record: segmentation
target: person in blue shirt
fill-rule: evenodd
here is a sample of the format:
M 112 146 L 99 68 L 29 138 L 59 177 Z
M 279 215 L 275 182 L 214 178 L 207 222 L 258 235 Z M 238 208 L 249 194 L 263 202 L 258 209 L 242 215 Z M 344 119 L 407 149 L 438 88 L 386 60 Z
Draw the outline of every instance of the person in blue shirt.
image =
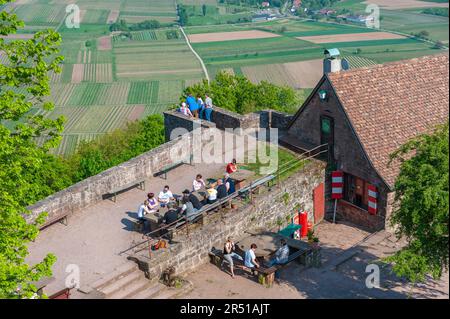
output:
M 205 104 L 202 99 L 200 95 L 197 95 L 197 104 L 199 107 L 199 117 L 200 119 L 204 119 L 204 114 Z
M 189 94 L 186 100 L 187 105 L 188 105 L 191 112 L 195 118 L 198 118 L 199 114 L 199 108 L 200 108 L 192 94 Z
M 256 260 L 255 250 L 257 249 L 257 245 L 253 243 L 252 243 L 250 247 L 250 249 L 245 252 L 244 265 L 252 270 L 252 274 L 256 274 L 255 273 L 256 268 L 259 268 L 260 265 L 259 264 Z

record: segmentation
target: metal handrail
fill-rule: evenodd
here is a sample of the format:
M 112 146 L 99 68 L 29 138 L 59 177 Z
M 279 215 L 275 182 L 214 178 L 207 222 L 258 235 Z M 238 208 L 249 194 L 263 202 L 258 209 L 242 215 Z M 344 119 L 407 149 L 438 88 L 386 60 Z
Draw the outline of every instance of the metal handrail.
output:
M 217 201 L 210 207 L 203 207 L 195 216 L 196 219 L 200 216 L 203 216 L 208 213 L 217 206 L 220 206 L 239 196 L 243 193 L 255 189 L 259 187 L 266 182 L 258 183 L 259 181 L 264 180 L 271 176 L 273 177 L 267 180 L 268 182 L 276 178 L 279 182 L 280 175 L 285 172 L 295 166 L 293 165 L 286 167 L 285 168 L 286 164 L 296 164 L 300 161 L 305 161 L 318 155 L 329 151 L 326 149 L 315 154 L 304 158 L 298 158 L 289 162 L 285 163 L 278 168 L 276 175 L 271 174 L 263 177 L 255 181 L 250 182 L 250 185 L 241 190 L 239 190 L 232 194 L 224 198 Z M 152 241 L 160 240 L 164 236 L 159 236 L 155 238 L 150 238 L 150 235 L 154 234 L 161 231 L 172 227 L 177 224 L 181 221 L 185 220 L 185 222 L 182 226 L 186 225 L 187 227 L 193 223 L 184 216 L 169 224 L 166 224 L 154 230 L 143 235 L 148 238 L 143 241 L 134 245 L 125 250 L 120 252 L 119 255 L 127 253 L 131 250 L 141 245 L 148 243 Z M 309 153 L 324 146 L 329 144 L 322 144 L 304 153 Z M 279 168 L 284 166 L 283 171 Z

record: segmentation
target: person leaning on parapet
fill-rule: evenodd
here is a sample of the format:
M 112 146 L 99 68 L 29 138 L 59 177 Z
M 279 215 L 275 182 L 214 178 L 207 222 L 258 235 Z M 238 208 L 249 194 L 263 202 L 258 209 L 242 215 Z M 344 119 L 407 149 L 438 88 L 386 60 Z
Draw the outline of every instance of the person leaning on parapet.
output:
M 224 261 L 227 261 L 230 267 L 230 270 L 232 278 L 235 278 L 234 271 L 234 267 L 233 258 L 235 258 L 243 262 L 243 258 L 235 252 L 235 245 L 231 237 L 229 237 L 224 245 L 224 249 L 223 253 Z M 222 265 L 223 267 L 223 263 L 222 261 Z
M 193 117 L 193 115 L 190 110 L 187 106 L 185 102 L 182 102 L 181 105 L 181 107 L 177 110 L 184 115 L 191 117 Z
M 181 214 L 185 216 L 185 217 L 188 221 L 192 221 L 195 217 L 196 216 L 198 211 L 197 209 L 193 207 L 193 205 L 187 198 L 183 198 L 182 202 L 183 204 L 181 208 Z
M 189 94 L 186 100 L 186 104 L 188 105 L 189 109 L 194 117 L 197 118 L 198 118 L 199 112 L 199 106 L 195 100 L 195 99 L 192 94 Z
M 207 94 L 205 95 L 204 112 L 203 110 L 204 115 L 204 119 L 211 122 L 211 116 L 213 108 L 213 103 L 211 97 Z
M 205 103 L 204 104 L 203 100 L 200 95 L 197 95 L 196 102 L 199 107 L 199 118 L 202 119 L 204 118 L 203 113 L 204 113 Z

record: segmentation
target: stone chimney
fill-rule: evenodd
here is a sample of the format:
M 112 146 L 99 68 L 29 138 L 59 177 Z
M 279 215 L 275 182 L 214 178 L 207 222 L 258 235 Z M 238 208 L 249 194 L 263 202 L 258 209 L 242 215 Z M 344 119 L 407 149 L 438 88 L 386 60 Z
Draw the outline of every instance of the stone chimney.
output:
M 326 49 L 324 52 L 325 57 L 323 61 L 323 70 L 324 74 L 330 73 L 337 72 L 341 71 L 342 67 L 342 63 L 340 57 L 340 53 L 338 49 L 334 48 L 335 49 Z

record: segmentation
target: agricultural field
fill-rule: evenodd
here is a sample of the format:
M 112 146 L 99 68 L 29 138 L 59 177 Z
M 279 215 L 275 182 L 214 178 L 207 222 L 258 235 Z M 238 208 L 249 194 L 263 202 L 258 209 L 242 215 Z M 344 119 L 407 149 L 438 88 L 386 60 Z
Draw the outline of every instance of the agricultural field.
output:
M 375 30 L 356 25 L 332 23 L 332 21 L 312 21 L 289 17 L 264 22 L 252 23 L 251 18 L 259 9 L 255 7 L 223 4 L 215 0 L 18 0 L 1 9 L 13 10 L 26 24 L 26 28 L 12 38 L 28 38 L 34 32 L 47 28 L 55 28 L 62 36 L 61 54 L 65 57 L 60 74 L 49 74 L 55 111 L 41 113 L 52 118 L 63 114 L 67 118 L 63 141 L 55 153 L 65 155 L 72 153 L 80 141 L 93 139 L 130 121 L 152 114 L 159 114 L 178 103 L 183 89 L 200 81 L 205 77 L 198 61 L 187 45 L 178 27 L 173 26 L 177 21 L 176 3 L 186 7 L 188 19 L 185 29 L 195 50 L 203 60 L 211 78 L 221 70 L 246 76 L 254 83 L 266 81 L 295 88 L 301 100 L 305 100 L 322 74 L 323 50 L 336 47 L 349 62 L 351 68 L 355 68 L 442 52 L 431 43 L 419 40 L 410 36 L 426 30 L 428 40 L 448 44 L 448 17 L 424 14 L 423 8 L 448 6 L 448 2 L 409 0 L 390 1 L 380 0 L 341 0 L 334 7 L 347 9 L 357 13 L 364 13 L 368 2 L 378 3 L 381 7 L 381 30 Z M 155 19 L 163 24 L 163 28 L 119 33 L 109 31 L 110 24 L 123 19 L 129 24 Z M 81 24 L 79 29 L 68 29 L 64 23 L 66 16 L 65 8 L 70 3 L 76 3 L 80 7 Z
M 63 115 L 66 119 L 62 143 L 54 152 L 63 156 L 73 152 L 80 141 L 93 139 L 102 134 L 123 126 L 129 121 L 136 120 L 152 114 L 160 114 L 179 101 L 179 97 L 186 86 L 202 80 L 204 75 L 198 61 L 188 47 L 182 35 L 177 28 L 169 27 L 153 30 L 146 30 L 131 32 L 125 36 L 109 32 L 109 24 L 124 18 L 128 24 L 153 19 L 172 25 L 176 20 L 176 9 L 175 0 L 75 0 L 19 0 L 13 5 L 8 5 L 7 10 L 13 10 L 27 25 L 25 32 L 13 36 L 10 40 L 30 38 L 34 32 L 47 28 L 55 28 L 63 37 L 60 54 L 64 56 L 61 73 L 49 75 L 52 92 L 50 99 L 55 103 L 55 110 L 40 113 L 51 118 Z M 75 3 L 80 7 L 80 29 L 68 29 L 65 24 L 66 14 L 65 9 L 68 3 Z

